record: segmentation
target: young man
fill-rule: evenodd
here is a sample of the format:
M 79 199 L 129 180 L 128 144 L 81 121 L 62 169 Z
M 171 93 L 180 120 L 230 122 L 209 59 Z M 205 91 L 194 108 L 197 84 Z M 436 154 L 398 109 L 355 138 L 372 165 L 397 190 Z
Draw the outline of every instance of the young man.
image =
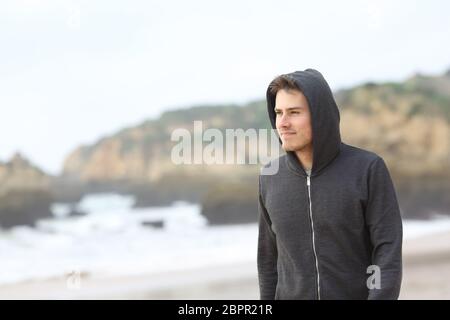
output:
M 272 125 L 277 131 L 286 154 L 277 159 L 279 169 L 276 174 L 265 173 L 267 166 L 261 172 L 259 186 L 259 229 L 257 261 L 261 299 L 398 299 L 402 276 L 402 223 L 396 195 L 390 175 L 383 159 L 374 153 L 351 146 L 341 142 L 339 125 L 340 119 L 339 111 L 327 82 L 317 70 L 308 69 L 280 76 L 273 80 L 267 89 L 267 102 L 269 117 Z

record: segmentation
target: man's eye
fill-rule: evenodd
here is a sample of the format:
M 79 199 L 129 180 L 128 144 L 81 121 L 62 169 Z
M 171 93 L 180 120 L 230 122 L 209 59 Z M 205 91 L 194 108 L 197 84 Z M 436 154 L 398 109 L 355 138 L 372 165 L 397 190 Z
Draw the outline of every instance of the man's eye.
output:
M 293 111 L 290 113 L 295 114 L 299 114 L 299 111 Z

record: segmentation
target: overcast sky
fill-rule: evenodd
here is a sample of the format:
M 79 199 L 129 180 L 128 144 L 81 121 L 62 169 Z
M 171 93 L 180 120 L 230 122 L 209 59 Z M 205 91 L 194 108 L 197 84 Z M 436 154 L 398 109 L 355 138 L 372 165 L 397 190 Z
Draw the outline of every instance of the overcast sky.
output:
M 368 81 L 403 80 L 416 72 L 439 74 L 450 68 L 450 1 L 316 1 L 211 0 L 169 1 L 75 1 L 1 0 L 0 5 L 0 161 L 7 161 L 15 151 L 20 151 L 34 163 L 50 173 L 58 173 L 67 154 L 80 144 L 89 144 L 126 126 L 135 125 L 168 109 L 208 103 L 243 103 L 264 97 L 266 87 L 272 78 L 279 74 L 312 67 L 322 72 L 334 90 Z

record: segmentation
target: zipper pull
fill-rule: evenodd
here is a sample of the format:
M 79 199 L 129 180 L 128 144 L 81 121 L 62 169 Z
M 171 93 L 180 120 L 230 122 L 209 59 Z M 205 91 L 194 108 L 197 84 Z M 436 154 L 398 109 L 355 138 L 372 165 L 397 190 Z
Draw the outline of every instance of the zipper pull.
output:
M 310 186 L 310 176 L 307 176 L 307 186 Z

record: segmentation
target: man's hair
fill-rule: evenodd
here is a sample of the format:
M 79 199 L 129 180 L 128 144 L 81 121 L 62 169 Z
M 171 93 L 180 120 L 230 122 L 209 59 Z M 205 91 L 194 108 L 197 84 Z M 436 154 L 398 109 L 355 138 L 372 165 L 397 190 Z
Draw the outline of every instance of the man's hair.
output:
M 292 78 L 286 75 L 282 75 L 278 76 L 270 83 L 269 88 L 270 93 L 275 96 L 276 95 L 278 91 L 283 89 L 287 91 L 294 90 L 301 91 L 301 89 L 300 89 Z

